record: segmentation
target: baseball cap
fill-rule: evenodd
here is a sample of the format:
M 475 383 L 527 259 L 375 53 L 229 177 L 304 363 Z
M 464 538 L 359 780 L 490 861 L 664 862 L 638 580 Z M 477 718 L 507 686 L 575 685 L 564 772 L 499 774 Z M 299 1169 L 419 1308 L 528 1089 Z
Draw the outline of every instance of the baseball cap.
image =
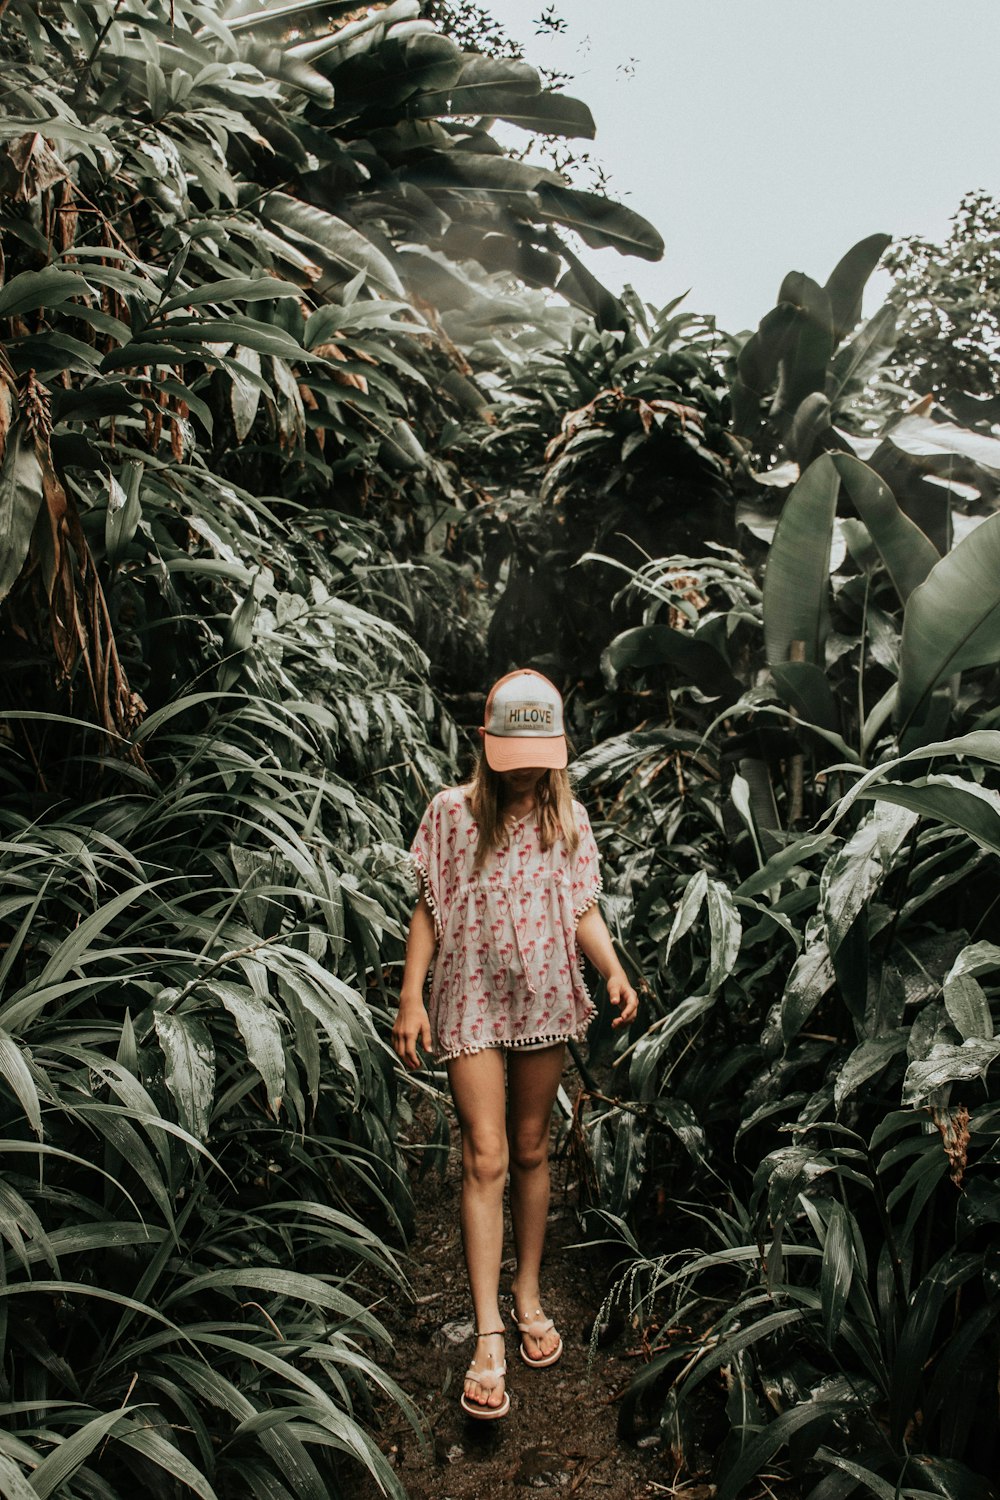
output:
M 499 772 L 530 767 L 565 768 L 568 762 L 568 751 L 564 732 L 562 699 L 554 684 L 541 674 L 530 669 L 520 669 L 500 678 L 491 689 L 486 702 L 484 748 L 487 763 L 494 770 Z

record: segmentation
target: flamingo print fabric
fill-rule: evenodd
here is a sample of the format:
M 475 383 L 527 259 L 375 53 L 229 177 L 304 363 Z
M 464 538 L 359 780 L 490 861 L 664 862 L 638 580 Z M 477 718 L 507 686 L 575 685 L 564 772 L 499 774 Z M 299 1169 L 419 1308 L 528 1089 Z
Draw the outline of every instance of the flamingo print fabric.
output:
M 580 843 L 572 855 L 561 838 L 549 851 L 542 848 L 534 813 L 509 824 L 509 844 L 489 854 L 480 871 L 474 869 L 478 832 L 464 788 L 451 788 L 436 795 L 425 814 L 411 848 L 413 864 L 433 914 L 437 939 L 428 1004 L 434 1052 L 443 1060 L 488 1048 L 552 1043 L 583 1036 L 595 1010 L 582 977 L 576 941 L 576 925 L 581 915 L 597 901 L 601 886 L 598 854 L 585 808 L 573 802 Z

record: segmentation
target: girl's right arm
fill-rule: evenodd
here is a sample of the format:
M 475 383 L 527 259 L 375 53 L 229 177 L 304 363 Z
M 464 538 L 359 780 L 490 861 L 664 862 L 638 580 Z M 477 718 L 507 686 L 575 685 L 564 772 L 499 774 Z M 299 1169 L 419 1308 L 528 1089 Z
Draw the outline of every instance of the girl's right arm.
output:
M 436 942 L 434 918 L 425 896 L 421 895 L 411 919 L 407 940 L 404 971 L 397 1014 L 392 1031 L 392 1046 L 406 1066 L 412 1069 L 420 1068 L 420 1060 L 416 1049 L 418 1041 L 428 1051 L 431 1044 L 430 1022 L 423 998 L 425 981 L 433 958 Z

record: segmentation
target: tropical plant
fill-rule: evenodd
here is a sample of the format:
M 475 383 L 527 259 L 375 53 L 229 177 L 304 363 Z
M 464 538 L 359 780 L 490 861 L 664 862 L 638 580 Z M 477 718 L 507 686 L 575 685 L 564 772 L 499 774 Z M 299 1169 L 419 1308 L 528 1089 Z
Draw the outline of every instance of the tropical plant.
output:
M 996 356 L 1000 334 L 997 309 L 1000 232 L 997 201 L 981 191 L 965 194 L 941 245 L 913 236 L 889 248 L 883 263 L 894 279 L 886 301 L 897 314 L 899 333 L 885 376 L 917 397 L 933 394 L 957 419 L 971 425 L 979 421 L 989 426 L 996 418 Z
M 417 1422 L 412 1403 L 385 1374 L 378 1301 L 406 1287 L 398 1255 L 411 1208 L 395 1134 L 396 1072 L 381 1033 L 408 900 L 400 848 L 456 750 L 455 728 L 431 691 L 428 660 L 400 621 L 428 630 L 427 600 L 448 576 L 447 535 L 472 499 L 449 451 L 449 432 L 485 407 L 470 366 L 443 329 L 434 294 L 477 296 L 488 266 L 518 272 L 584 300 L 560 226 L 655 256 L 660 240 L 638 216 L 543 170 L 507 160 L 488 132 L 495 115 L 569 134 L 593 129 L 585 105 L 551 93 L 525 63 L 467 54 L 403 0 L 359 13 L 341 0 L 265 6 L 10 0 L 0 44 L 4 84 L 0 406 L 0 637 L 3 649 L 4 895 L 0 1003 L 0 1104 L 5 1142 L 0 1228 L 4 1242 L 1 1485 L 3 1494 L 211 1496 L 329 1496 L 366 1468 L 386 1494 L 403 1492 L 370 1432 L 379 1390 Z M 456 655 L 477 618 L 472 607 L 449 618 Z
M 392 1127 L 395 1086 L 391 1055 L 378 1036 L 381 964 L 409 896 L 399 869 L 400 820 L 439 773 L 422 727 L 421 664 L 404 636 L 327 589 L 314 557 L 308 591 L 261 586 L 238 611 L 233 651 L 187 692 L 144 720 L 131 773 L 108 779 L 100 799 L 31 816 L 31 797 L 10 798 L 6 819 L 3 996 L 5 1323 L 9 1463 L 28 1464 L 38 1493 L 130 1493 L 136 1483 L 166 1495 L 176 1479 L 201 1495 L 328 1494 L 347 1457 L 365 1464 L 388 1493 L 401 1491 L 362 1423 L 378 1385 L 416 1417 L 377 1362 L 387 1338 L 373 1310 L 387 1283 L 404 1284 L 386 1231 L 405 1227 L 410 1205 Z M 23 727 L 40 737 L 46 716 L 31 713 Z M 8 750 L 8 783 L 24 773 Z
M 715 1478 L 730 1500 L 783 1448 L 794 1468 L 833 1466 L 815 1497 L 938 1486 L 940 1494 L 981 1494 L 996 1458 L 944 1394 L 963 1357 L 995 1370 L 997 1353 L 988 1266 L 975 1233 L 993 1196 L 993 988 L 980 978 L 995 966 L 996 883 L 972 877 L 1000 853 L 1000 739 L 995 730 L 1000 515 L 992 514 L 942 555 L 871 463 L 848 451 L 844 425 L 783 498 L 761 573 L 718 546 L 705 557 L 660 557 L 629 573 L 626 593 L 644 602 L 644 622 L 612 640 L 604 657 L 609 686 L 634 691 L 650 712 L 645 722 L 584 755 L 579 772 L 604 799 L 605 853 L 619 872 L 612 904 L 623 945 L 647 980 L 647 1028 L 615 1061 L 621 1077 L 583 1127 L 592 1147 L 598 1202 L 636 1259 L 619 1289 L 652 1330 L 654 1359 L 633 1388 L 631 1405 L 652 1398 L 680 1461 L 698 1464 L 690 1396 L 721 1368 L 728 1386 Z M 693 1246 L 665 1215 L 671 1197 L 689 1198 L 702 1243 Z M 952 424 L 927 420 L 945 444 L 973 439 Z
M 602 330 L 561 310 L 542 315 L 531 328 L 505 337 L 466 330 L 467 345 L 480 370 L 502 361 L 506 368 L 492 407 L 495 422 L 479 453 L 482 503 L 470 513 L 458 540 L 478 558 L 483 579 L 496 585 L 490 628 L 491 663 L 498 670 L 530 657 L 563 682 L 597 684 L 597 664 L 608 637 L 606 617 L 616 585 L 585 560 L 596 547 L 628 561 L 731 529 L 730 468 L 739 450 L 728 435 L 723 363 L 730 344 L 709 319 L 679 310 L 677 302 L 656 313 L 627 290 L 621 299 L 628 327 Z

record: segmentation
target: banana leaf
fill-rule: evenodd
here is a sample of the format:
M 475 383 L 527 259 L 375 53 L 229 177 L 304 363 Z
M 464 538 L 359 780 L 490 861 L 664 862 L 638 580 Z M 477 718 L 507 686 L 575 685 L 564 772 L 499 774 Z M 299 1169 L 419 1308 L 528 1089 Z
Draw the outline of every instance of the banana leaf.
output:
M 948 555 L 940 559 L 907 601 L 902 636 L 897 706 L 898 726 L 918 733 L 927 716 L 931 693 L 942 680 L 971 667 L 1000 661 L 1000 515 L 991 516 Z
M 803 642 L 806 662 L 823 664 L 823 647 L 828 627 L 829 568 L 833 526 L 840 480 L 836 468 L 828 454 L 815 459 L 793 488 L 780 515 L 766 566 L 763 593 L 765 647 L 769 666 L 787 662 L 793 643 Z
M 940 558 L 938 551 L 915 523 L 902 512 L 888 487 L 873 470 L 852 455 L 837 454 L 832 457 L 844 484 L 879 552 L 901 600 L 904 605 L 912 593 L 926 578 Z

